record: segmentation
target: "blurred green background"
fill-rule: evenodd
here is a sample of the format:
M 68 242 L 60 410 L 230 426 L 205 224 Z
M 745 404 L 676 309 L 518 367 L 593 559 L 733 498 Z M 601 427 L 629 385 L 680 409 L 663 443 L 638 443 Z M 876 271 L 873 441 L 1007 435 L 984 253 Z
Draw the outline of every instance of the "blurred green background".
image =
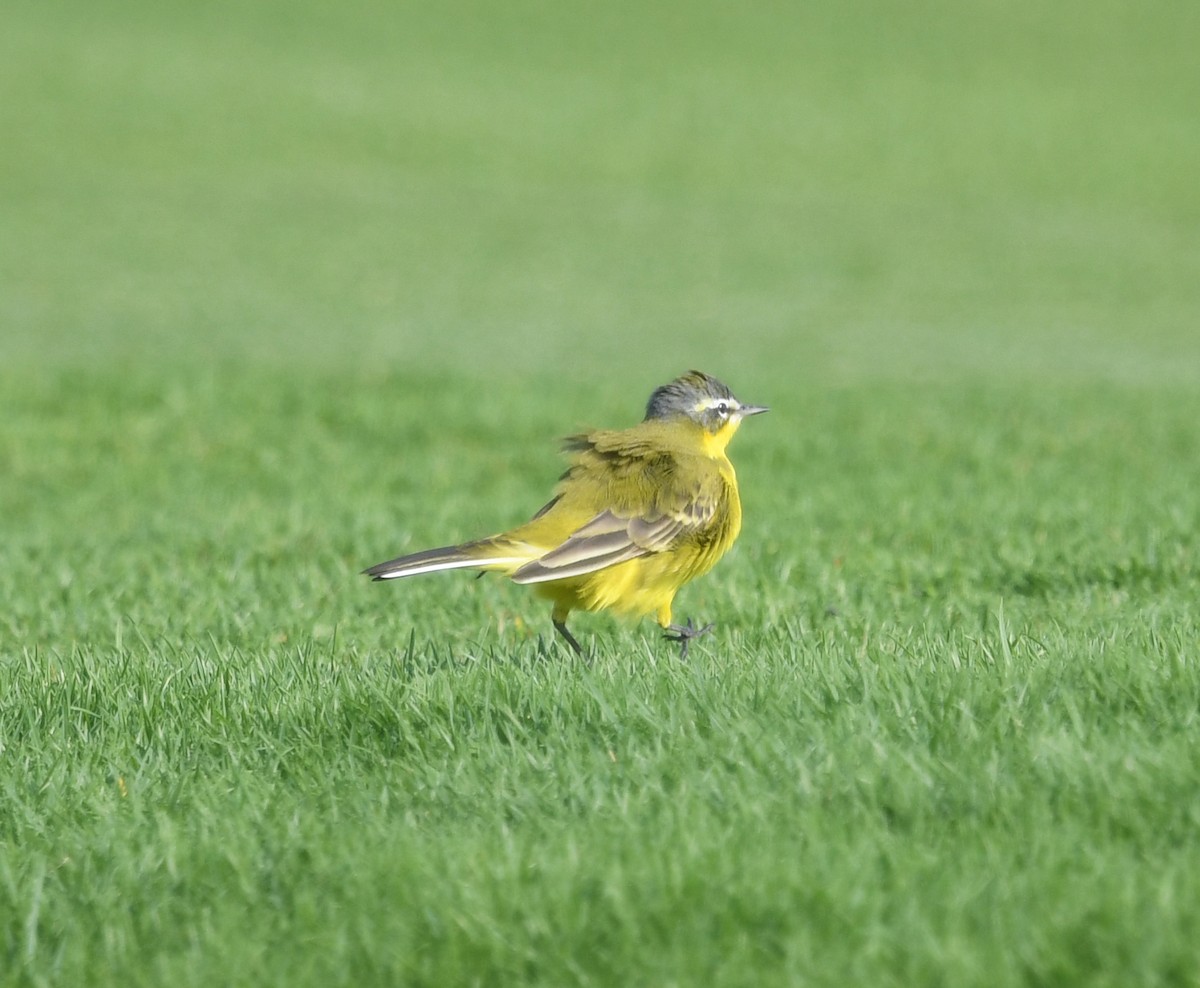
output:
M 1068 985 L 1195 984 L 1198 924 L 1195 743 L 1200 411 L 1200 3 L 1018 0 L 629 3 L 9 1 L 0 34 L 0 984 L 356 984 Z M 546 608 L 503 582 L 431 578 L 375 587 L 357 571 L 394 554 L 503 529 L 537 509 L 559 469 L 553 439 L 582 426 L 632 424 L 652 388 L 694 365 L 771 408 L 733 446 L 747 514 L 742 541 L 713 574 L 682 591 L 675 613 L 719 623 L 683 664 L 650 627 L 582 616 L 575 628 L 595 658 L 583 666 L 546 647 Z
M 370 374 L 384 368 L 495 379 L 511 389 L 549 378 L 637 397 L 686 366 L 699 365 L 763 401 L 785 386 L 876 378 L 1195 383 L 1200 373 L 1200 240 L 1198 8 L 1195 4 L 924 2 L 754 3 L 256 3 L 10 3 L 0 39 L 0 363 L 16 372 L 246 363 Z

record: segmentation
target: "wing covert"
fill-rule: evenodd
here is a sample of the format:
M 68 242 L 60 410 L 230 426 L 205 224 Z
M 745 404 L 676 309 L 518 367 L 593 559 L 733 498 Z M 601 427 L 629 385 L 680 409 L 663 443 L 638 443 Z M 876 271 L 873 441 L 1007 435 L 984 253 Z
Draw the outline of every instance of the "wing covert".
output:
M 680 540 L 701 530 L 711 523 L 719 507 L 720 491 L 699 485 L 684 496 L 677 495 L 670 499 L 673 503 L 657 505 L 642 513 L 628 514 L 612 509 L 602 511 L 572 533 L 560 544 L 515 571 L 510 577 L 518 584 L 537 583 L 584 575 L 624 562 L 670 549 Z

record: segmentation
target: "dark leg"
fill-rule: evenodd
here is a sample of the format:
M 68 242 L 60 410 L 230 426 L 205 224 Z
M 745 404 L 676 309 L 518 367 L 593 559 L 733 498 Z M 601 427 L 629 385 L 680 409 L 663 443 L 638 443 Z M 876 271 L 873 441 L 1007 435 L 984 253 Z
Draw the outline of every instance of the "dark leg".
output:
M 681 658 L 687 658 L 689 644 L 691 640 L 702 636 L 710 632 L 716 626 L 713 622 L 699 628 L 695 627 L 693 620 L 689 618 L 686 625 L 671 624 L 666 627 L 664 637 L 667 640 L 679 643 L 681 647 Z
M 584 655 L 582 647 L 576 639 L 567 628 L 564 620 L 557 618 L 553 618 L 553 625 L 555 629 L 565 640 L 577 656 L 583 659 Z

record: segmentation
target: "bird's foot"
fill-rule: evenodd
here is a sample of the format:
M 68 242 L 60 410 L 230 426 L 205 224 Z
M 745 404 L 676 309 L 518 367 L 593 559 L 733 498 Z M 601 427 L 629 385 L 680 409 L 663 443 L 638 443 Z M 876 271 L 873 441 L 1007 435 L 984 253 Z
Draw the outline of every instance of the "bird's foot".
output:
M 686 660 L 690 641 L 711 632 L 716 624 L 711 622 L 699 628 L 695 626 L 693 620 L 689 618 L 685 625 L 671 624 L 665 629 L 664 638 L 669 641 L 679 643 L 681 647 L 681 658 Z

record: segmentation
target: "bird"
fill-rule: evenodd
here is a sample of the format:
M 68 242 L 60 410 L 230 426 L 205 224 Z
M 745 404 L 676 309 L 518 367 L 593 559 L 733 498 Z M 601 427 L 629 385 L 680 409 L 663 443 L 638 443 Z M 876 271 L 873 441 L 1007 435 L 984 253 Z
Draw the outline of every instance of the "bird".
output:
M 725 384 L 703 372 L 693 370 L 652 391 L 642 422 L 621 430 L 594 430 L 566 437 L 562 446 L 569 463 L 548 501 L 528 522 L 498 535 L 400 556 L 362 571 L 377 582 L 460 568 L 499 572 L 550 600 L 552 626 L 577 656 L 584 657 L 583 648 L 567 626 L 568 615 L 577 610 L 644 616 L 653 612 L 667 639 L 679 644 L 684 659 L 691 640 L 712 630 L 713 625 L 677 624 L 672 619 L 672 603 L 680 587 L 709 571 L 739 536 L 743 518 L 736 475 L 725 449 L 743 421 L 769 409 L 739 401 Z

